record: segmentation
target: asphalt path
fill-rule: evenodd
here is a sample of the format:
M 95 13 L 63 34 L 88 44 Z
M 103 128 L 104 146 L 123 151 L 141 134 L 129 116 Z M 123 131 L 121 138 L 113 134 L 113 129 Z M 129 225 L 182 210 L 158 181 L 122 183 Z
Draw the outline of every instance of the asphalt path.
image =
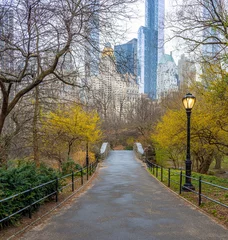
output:
M 102 163 L 97 177 L 93 182 L 93 186 L 85 193 L 78 198 L 68 209 L 62 210 L 60 214 L 55 215 L 45 224 L 35 227 L 24 235 L 23 240 L 127 240 L 228 240 L 228 231 L 208 217 L 172 193 L 156 180 L 145 170 L 145 166 L 138 160 L 136 160 L 132 151 L 111 151 L 110 156 Z

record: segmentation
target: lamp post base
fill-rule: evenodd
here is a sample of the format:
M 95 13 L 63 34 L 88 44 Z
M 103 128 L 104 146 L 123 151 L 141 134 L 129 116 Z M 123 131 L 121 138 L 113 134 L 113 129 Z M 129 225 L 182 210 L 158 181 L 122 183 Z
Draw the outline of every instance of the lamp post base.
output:
M 190 192 L 195 190 L 195 187 L 190 183 L 185 183 L 182 187 L 182 191 L 189 192 Z

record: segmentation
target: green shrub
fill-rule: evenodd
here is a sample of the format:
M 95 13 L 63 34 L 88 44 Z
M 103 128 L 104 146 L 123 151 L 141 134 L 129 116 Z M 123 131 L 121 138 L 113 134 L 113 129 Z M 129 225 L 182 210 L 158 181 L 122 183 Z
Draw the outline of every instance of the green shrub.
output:
M 125 150 L 133 150 L 133 146 L 127 146 L 126 145 Z
M 40 168 L 36 168 L 35 163 L 33 162 L 26 162 L 20 161 L 17 167 L 11 167 L 7 170 L 0 167 L 0 199 L 4 199 L 6 198 L 24 191 L 55 179 L 59 176 L 59 172 L 53 169 L 49 168 L 42 164 Z M 0 220 L 16 212 L 34 202 L 38 200 L 51 193 L 55 192 L 55 182 L 36 189 L 29 193 L 29 192 L 20 195 L 12 199 L 5 201 L 0 204 Z M 21 216 L 18 214 L 3 222 L 0 224 L 0 228 L 9 225 L 16 223 Z M 33 205 L 32 210 L 35 210 L 44 202 L 42 201 Z M 28 214 L 28 211 L 23 211 L 22 215 Z
M 73 161 L 70 157 L 67 161 L 62 164 L 62 174 L 65 175 L 71 173 L 73 170 L 74 172 L 80 170 L 81 168 L 81 166 Z

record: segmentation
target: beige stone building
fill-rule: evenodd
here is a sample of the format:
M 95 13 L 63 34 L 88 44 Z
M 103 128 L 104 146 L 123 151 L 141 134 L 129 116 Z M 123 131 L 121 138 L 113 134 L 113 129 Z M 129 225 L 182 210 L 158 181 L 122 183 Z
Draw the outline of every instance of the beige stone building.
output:
M 90 104 L 94 104 L 99 102 L 101 112 L 103 113 L 104 117 L 106 117 L 107 113 L 111 111 L 111 112 L 116 114 L 122 117 L 124 113 L 130 104 L 136 102 L 139 96 L 139 86 L 136 82 L 136 78 L 129 74 L 121 74 L 117 72 L 114 54 L 114 52 L 110 45 L 111 44 L 107 44 L 103 51 L 102 51 L 99 70 L 99 75 L 91 77 L 88 81 L 89 90 L 87 94 L 88 94 L 88 100 Z

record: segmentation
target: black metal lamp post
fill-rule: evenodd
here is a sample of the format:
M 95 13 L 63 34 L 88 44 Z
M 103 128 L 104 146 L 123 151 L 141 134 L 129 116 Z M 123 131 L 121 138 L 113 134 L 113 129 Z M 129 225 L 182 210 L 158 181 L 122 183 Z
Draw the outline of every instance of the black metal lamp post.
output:
M 185 183 L 182 188 L 184 191 L 188 191 L 193 190 L 196 188 L 192 185 L 191 180 L 191 164 L 192 166 L 190 151 L 190 123 L 191 111 L 196 101 L 196 98 L 190 93 L 188 93 L 182 100 L 184 106 L 186 110 L 187 118 L 187 151 L 185 165 L 185 173 L 186 177 L 185 179 Z

